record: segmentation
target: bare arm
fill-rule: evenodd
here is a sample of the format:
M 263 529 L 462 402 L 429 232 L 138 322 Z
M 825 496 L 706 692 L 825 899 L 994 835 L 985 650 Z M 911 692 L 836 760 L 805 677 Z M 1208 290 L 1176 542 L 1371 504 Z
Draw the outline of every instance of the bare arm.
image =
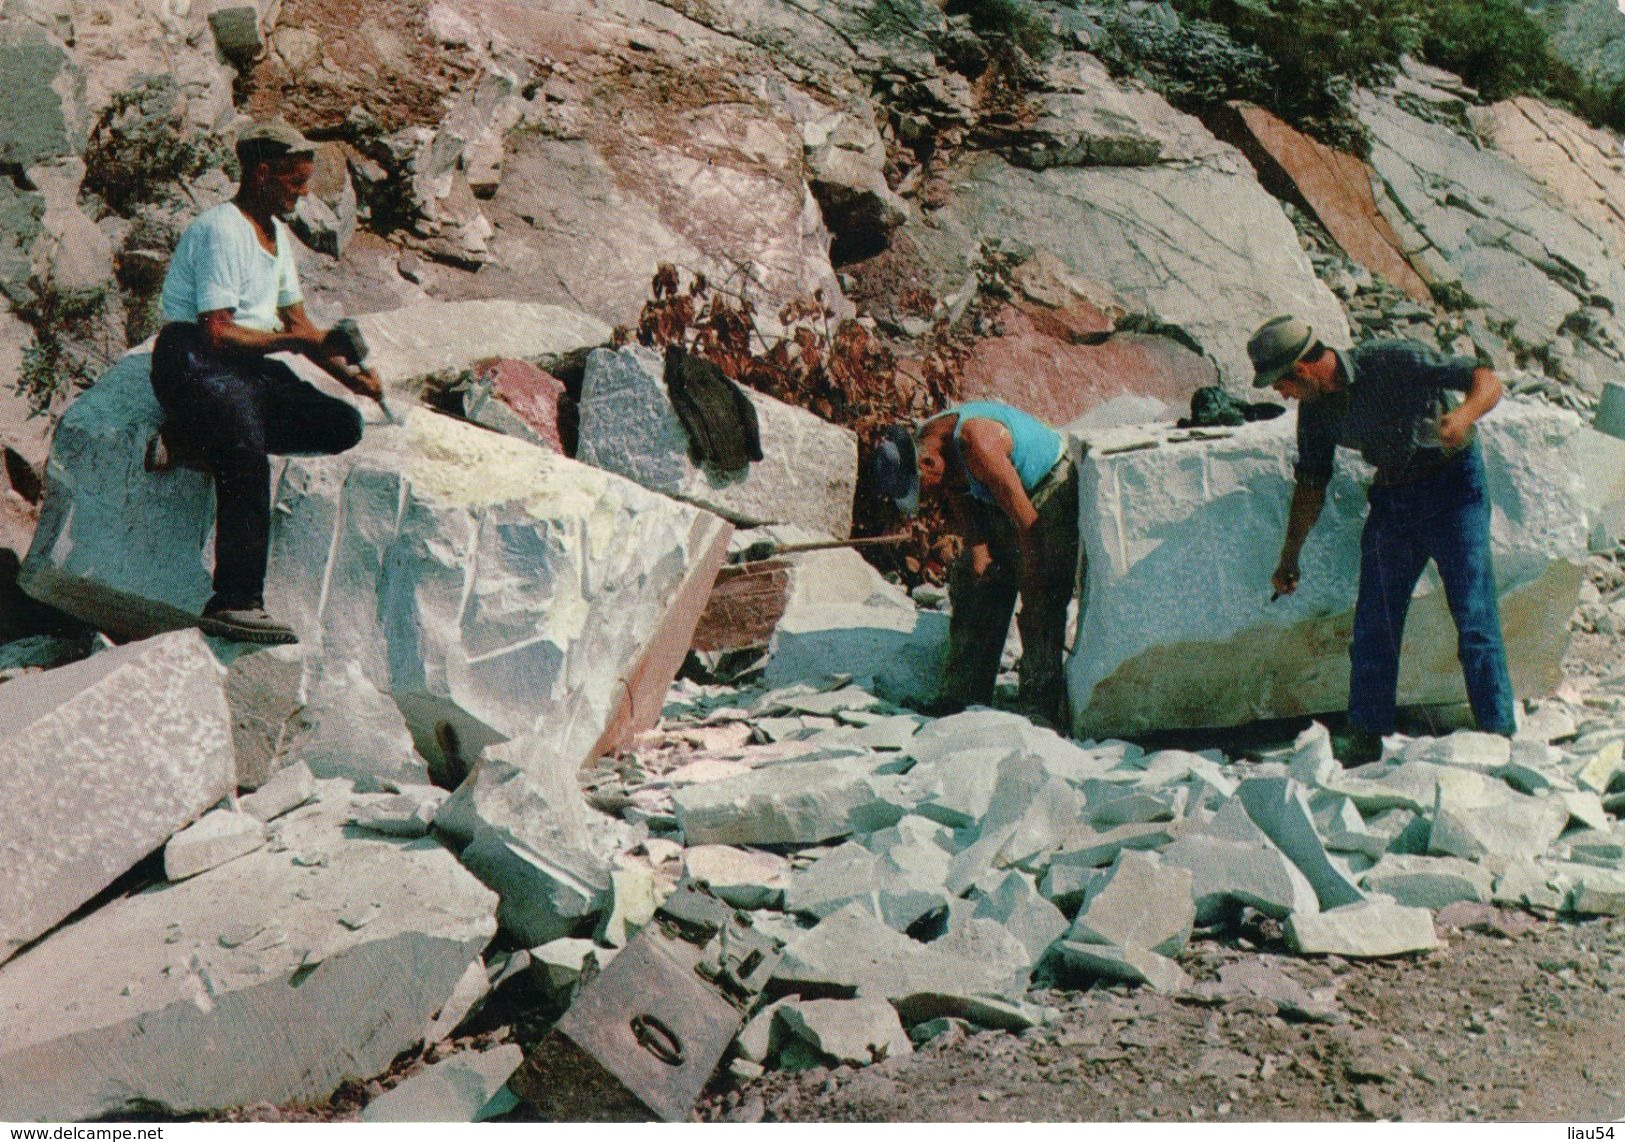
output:
M 1440 443 L 1447 449 L 1455 449 L 1465 445 L 1471 426 L 1496 406 L 1503 394 L 1503 385 L 1492 369 L 1478 366 L 1473 372 L 1467 393 L 1461 404 L 1441 418 L 1439 428 Z
M 966 422 L 960 430 L 960 447 L 966 470 L 989 490 L 998 506 L 1014 524 L 1022 565 L 1020 589 L 1025 605 L 1036 606 L 1042 598 L 1044 549 L 1042 533 L 1037 527 L 1038 515 L 1012 463 L 1013 440 L 1008 430 L 995 420 L 975 419 Z
M 1294 487 L 1286 532 L 1277 568 L 1272 576 L 1272 587 L 1280 595 L 1289 595 L 1295 591 L 1300 577 L 1299 558 L 1302 546 L 1322 511 L 1326 494 L 1325 487 L 1298 482 Z
M 241 325 L 234 321 L 229 310 L 221 309 L 199 314 L 198 319 L 208 348 L 213 352 L 225 355 L 262 356 L 280 352 L 294 352 L 308 355 L 320 347 L 322 337 L 306 319 L 303 329 L 286 328 L 280 332 L 270 332 Z

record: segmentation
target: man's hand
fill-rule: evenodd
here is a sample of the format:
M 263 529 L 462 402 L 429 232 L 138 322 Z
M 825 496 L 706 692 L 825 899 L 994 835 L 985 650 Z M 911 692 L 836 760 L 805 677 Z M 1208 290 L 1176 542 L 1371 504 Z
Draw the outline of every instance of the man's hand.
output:
M 1448 450 L 1457 450 L 1467 444 L 1472 426 L 1498 403 L 1505 389 L 1492 369 L 1482 366 L 1474 369 L 1466 395 L 1461 404 L 1443 415 L 1438 424 L 1439 445 Z
M 360 395 L 365 396 L 381 404 L 383 400 L 383 390 L 381 381 L 371 369 L 356 369 L 348 373 L 347 384 L 352 390 Z
M 1277 595 L 1284 596 L 1293 594 L 1297 588 L 1300 578 L 1300 571 L 1296 561 L 1282 560 L 1273 573 L 1271 580 L 1272 586 Z
M 970 544 L 968 551 L 972 578 L 979 581 L 986 578 L 994 569 L 994 561 L 989 543 L 983 542 Z
M 1453 451 L 1465 446 L 1475 419 L 1469 415 L 1463 415 L 1463 408 L 1459 407 L 1442 416 L 1438 425 L 1438 435 L 1440 444 L 1445 450 Z

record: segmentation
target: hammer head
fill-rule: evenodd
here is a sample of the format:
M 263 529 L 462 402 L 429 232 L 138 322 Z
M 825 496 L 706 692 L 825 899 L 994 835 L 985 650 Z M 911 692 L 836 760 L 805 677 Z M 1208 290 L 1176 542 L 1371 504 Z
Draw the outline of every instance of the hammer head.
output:
M 359 325 L 353 318 L 343 318 L 332 327 L 331 334 L 339 343 L 342 356 L 352 364 L 361 365 L 369 354 L 369 349 Z

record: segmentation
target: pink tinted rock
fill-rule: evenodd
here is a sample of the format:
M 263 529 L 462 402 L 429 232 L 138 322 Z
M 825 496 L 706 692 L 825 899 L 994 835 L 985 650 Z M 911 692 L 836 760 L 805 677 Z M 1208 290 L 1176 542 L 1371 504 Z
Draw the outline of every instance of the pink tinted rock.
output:
M 1004 307 L 995 317 L 1003 333 L 978 343 L 965 363 L 963 392 L 966 399 L 999 399 L 1056 425 L 1064 425 L 1103 402 L 1124 394 L 1153 396 L 1175 407 L 1186 407 L 1195 389 L 1218 381 L 1213 363 L 1168 337 L 1134 333 L 1102 334 L 1095 329 L 1081 328 L 1083 312 L 1049 308 L 1023 300 Z M 1085 336 L 1099 343 L 1083 343 Z
M 505 405 L 536 435 L 538 443 L 562 455 L 573 454 L 574 432 L 561 430 L 561 412 L 565 423 L 562 429 L 574 429 L 574 408 L 563 381 L 530 362 L 508 358 L 497 358 L 480 362 L 475 368 L 476 376 L 490 384 L 491 397 Z
M 1223 134 L 1243 151 L 1267 188 L 1302 202 L 1353 260 L 1392 283 L 1421 304 L 1433 303 L 1427 283 L 1412 263 L 1397 233 L 1379 210 L 1372 188 L 1370 168 L 1356 156 L 1330 147 L 1299 132 L 1269 112 L 1253 105 L 1230 104 L 1233 115 L 1225 124 Z

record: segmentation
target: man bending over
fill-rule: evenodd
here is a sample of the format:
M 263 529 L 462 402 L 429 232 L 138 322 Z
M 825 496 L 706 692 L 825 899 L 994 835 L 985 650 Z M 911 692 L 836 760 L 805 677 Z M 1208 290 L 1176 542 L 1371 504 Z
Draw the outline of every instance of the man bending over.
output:
M 1293 594 L 1300 580 L 1299 552 L 1322 509 L 1337 447 L 1353 449 L 1375 468 L 1361 544 L 1361 565 L 1352 636 L 1348 737 L 1336 745 L 1344 764 L 1361 764 L 1381 757 L 1381 736 L 1393 732 L 1402 634 L 1413 589 L 1430 558 L 1437 567 L 1458 633 L 1458 653 L 1472 710 L 1481 730 L 1510 737 L 1516 729 L 1514 701 L 1502 638 L 1490 546 L 1490 505 L 1474 424 L 1499 402 L 1503 387 L 1493 371 L 1467 358 L 1446 356 L 1416 341 L 1371 341 L 1344 352 L 1323 345 L 1306 322 L 1286 315 L 1263 324 L 1247 345 L 1257 384 L 1299 402 L 1297 475 L 1285 538 L 1272 583 L 1277 594 Z
M 1017 624 L 1022 638 L 1018 700 L 1025 711 L 1063 729 L 1068 725 L 1063 669 L 1066 615 L 1079 569 L 1077 481 L 1061 435 L 1032 416 L 996 401 L 973 401 L 929 418 L 915 433 L 895 425 L 875 454 L 875 488 L 911 515 L 922 491 L 943 496 L 966 546 L 950 572 L 950 639 L 939 713 L 992 702 L 1001 656 L 1018 596 L 1022 605 Z

